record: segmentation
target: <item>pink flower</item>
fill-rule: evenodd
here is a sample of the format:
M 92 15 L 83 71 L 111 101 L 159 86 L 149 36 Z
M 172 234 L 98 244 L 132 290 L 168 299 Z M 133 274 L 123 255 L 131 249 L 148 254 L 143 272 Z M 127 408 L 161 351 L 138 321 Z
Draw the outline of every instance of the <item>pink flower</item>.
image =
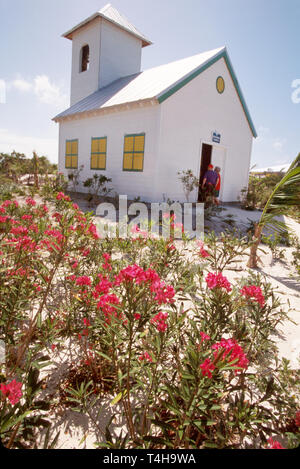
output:
M 134 225 L 131 229 L 131 233 L 135 234 L 136 233 L 140 233 L 141 230 L 140 229 L 138 226 L 139 225 Z
M 115 277 L 115 285 L 119 285 L 124 282 L 131 282 L 136 279 L 137 279 L 137 283 L 141 283 L 141 276 L 142 276 L 144 272 L 142 268 L 135 264 L 127 267 L 121 270 L 119 274 Z
M 250 286 L 244 286 L 240 291 L 241 295 L 245 296 L 247 298 L 252 299 L 258 303 L 262 308 L 265 304 L 265 298 L 260 287 L 252 285 Z
M 268 439 L 269 449 L 286 449 L 276 440 L 274 440 L 271 438 Z
M 14 405 L 18 403 L 23 394 L 21 390 L 22 386 L 22 382 L 16 382 L 15 378 L 13 381 L 6 385 L 4 384 L 0 384 L 0 391 L 4 394 L 2 395 L 7 396 L 11 404 Z
M 154 316 L 150 321 L 153 325 L 155 325 L 157 330 L 160 332 L 164 332 L 166 331 L 168 326 L 167 325 L 166 320 L 168 317 L 168 313 L 164 313 L 160 312 Z
M 29 206 L 34 206 L 36 205 L 36 201 L 31 198 L 32 197 L 28 197 L 26 200 L 26 204 Z
M 300 410 L 296 412 L 295 420 L 295 424 L 299 427 L 300 427 Z
M 109 254 L 105 253 L 101 256 L 105 259 L 105 263 L 101 265 L 104 270 L 108 270 L 111 271 L 112 269 L 112 267 L 110 263 L 108 262 L 111 260 L 111 256 Z
M 25 227 L 21 226 L 11 227 L 10 233 L 15 235 L 18 236 L 18 235 L 23 236 L 28 234 L 28 229 Z
M 220 273 L 216 274 L 212 273 L 209 273 L 206 278 L 206 282 L 209 289 L 222 288 L 223 288 L 228 292 L 229 292 L 233 289 L 232 288 L 229 282 L 226 277 L 225 277 Z
M 135 313 L 134 316 L 135 320 L 139 320 L 141 318 L 141 314 L 137 313 Z
M 98 298 L 101 294 L 108 294 L 112 286 L 112 283 L 105 277 L 100 274 L 99 273 L 98 277 L 100 281 L 99 282 L 95 287 L 93 293 L 92 293 L 94 298 Z
M 209 257 L 210 255 L 204 248 L 204 243 L 201 241 L 197 242 L 197 243 L 200 248 L 200 249 L 199 253 L 200 257 L 205 258 Z
M 105 320 L 109 325 L 111 321 L 111 317 L 120 318 L 121 318 L 122 314 L 112 305 L 119 305 L 120 302 L 118 298 L 115 294 L 105 294 L 101 296 L 97 305 L 97 308 L 102 310 L 106 319 Z
M 235 366 L 242 368 L 247 369 L 249 362 L 241 346 L 240 347 L 234 339 L 224 339 L 222 338 L 220 342 L 213 345 L 211 348 L 215 350 L 214 355 L 215 359 L 218 356 L 220 351 L 223 352 L 222 356 L 222 361 L 227 361 L 231 362 L 236 361 Z M 235 370 L 236 375 L 240 370 Z
M 176 219 L 177 218 L 175 214 L 171 215 L 170 213 L 164 213 L 163 216 L 164 219 L 170 219 L 171 222 L 174 222 Z
M 209 336 L 203 332 L 200 332 L 201 340 L 202 342 L 207 341 L 211 339 L 210 336 Z
M 209 358 L 207 358 L 200 366 L 200 367 L 202 371 L 202 375 L 205 376 L 206 376 L 211 379 L 212 378 L 212 374 L 211 372 L 215 369 L 215 365 L 213 364 Z
M 78 266 L 78 261 L 76 260 L 71 261 L 73 262 L 71 266 L 73 268 L 71 269 L 76 269 Z
M 9 200 L 7 200 L 2 203 L 2 207 L 6 207 L 12 205 L 13 203 L 13 201 Z
M 156 294 L 154 299 L 161 305 L 162 304 L 174 303 L 175 289 L 171 286 L 165 285 L 164 282 L 160 282 L 158 286 L 153 290 Z
M 149 269 L 145 271 L 140 267 L 135 264 L 127 267 L 120 271 L 120 272 L 115 278 L 114 284 L 118 286 L 124 282 L 131 282 L 135 281 L 136 285 L 145 284 L 149 284 L 150 290 L 154 295 L 154 300 L 161 304 L 174 303 L 175 290 L 172 286 L 166 285 L 160 279 L 157 273 L 153 269 Z
M 97 233 L 97 229 L 95 225 L 93 224 L 91 224 L 88 229 L 88 231 L 92 236 L 95 239 L 100 239 L 100 235 Z
M 150 356 L 148 352 L 144 352 L 139 358 L 140 361 L 144 361 L 145 360 L 149 362 L 152 362 L 153 361 L 151 356 Z
M 56 197 L 57 200 L 64 200 L 69 202 L 71 200 L 69 196 L 66 196 L 63 192 L 59 192 Z
M 86 276 L 81 276 L 83 277 L 78 277 L 76 280 L 76 284 L 79 285 L 83 286 L 85 285 L 89 285 L 87 286 L 91 285 L 91 281 L 90 277 Z

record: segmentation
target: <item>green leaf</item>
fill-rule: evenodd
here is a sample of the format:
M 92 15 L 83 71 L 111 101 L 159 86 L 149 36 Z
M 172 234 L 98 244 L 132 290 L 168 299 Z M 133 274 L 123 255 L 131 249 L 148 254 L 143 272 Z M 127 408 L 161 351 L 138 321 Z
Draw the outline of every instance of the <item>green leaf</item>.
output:
M 112 358 L 102 352 L 96 350 L 95 352 L 99 355 L 106 359 L 107 360 L 111 362 L 112 360 Z
M 221 406 L 219 405 L 215 405 L 217 404 L 213 405 L 210 409 L 211 410 L 217 410 L 221 409 Z
M 218 448 L 219 446 L 217 444 L 210 442 L 205 441 L 204 444 L 205 447 L 208 448 Z
M 121 392 L 116 396 L 114 398 L 110 403 L 110 406 L 116 405 L 127 393 L 127 390 L 123 390 L 125 391 Z

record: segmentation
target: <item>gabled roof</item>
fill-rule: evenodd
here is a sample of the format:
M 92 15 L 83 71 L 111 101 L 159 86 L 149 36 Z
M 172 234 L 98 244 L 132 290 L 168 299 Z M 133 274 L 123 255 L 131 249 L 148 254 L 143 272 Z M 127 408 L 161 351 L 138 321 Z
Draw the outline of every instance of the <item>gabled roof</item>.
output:
M 209 67 L 222 58 L 224 58 L 237 92 L 254 138 L 257 134 L 228 55 L 225 47 L 222 47 L 190 57 L 164 65 L 159 66 L 136 74 L 119 79 L 107 86 L 100 89 L 72 106 L 68 109 L 56 116 L 53 120 L 58 121 L 70 116 L 74 116 L 83 113 L 106 109 L 111 107 L 155 100 L 160 104 L 171 96 Z
M 86 25 L 98 17 L 103 18 L 132 34 L 136 37 L 142 40 L 142 48 L 152 44 L 143 34 L 139 32 L 135 26 L 129 22 L 129 20 L 110 4 L 107 4 L 99 11 L 95 13 L 62 35 L 64 37 L 68 39 L 72 40 L 72 34 L 77 30 L 82 27 Z

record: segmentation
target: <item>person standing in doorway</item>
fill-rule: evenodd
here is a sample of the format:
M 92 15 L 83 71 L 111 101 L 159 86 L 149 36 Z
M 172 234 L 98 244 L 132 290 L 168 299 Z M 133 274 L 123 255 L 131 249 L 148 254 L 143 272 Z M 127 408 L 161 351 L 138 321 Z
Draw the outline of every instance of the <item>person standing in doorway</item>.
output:
M 220 167 L 216 166 L 214 170 L 215 174 L 216 172 L 218 176 L 217 181 L 215 185 L 214 194 L 214 202 L 217 206 L 220 203 L 218 199 L 219 197 L 221 186 L 221 180 L 220 171 L 221 171 Z
M 204 176 L 202 185 L 202 189 L 205 193 L 205 200 L 210 195 L 214 196 L 214 192 L 215 188 L 218 178 L 218 174 L 214 171 L 213 167 L 214 166 L 210 164 Z

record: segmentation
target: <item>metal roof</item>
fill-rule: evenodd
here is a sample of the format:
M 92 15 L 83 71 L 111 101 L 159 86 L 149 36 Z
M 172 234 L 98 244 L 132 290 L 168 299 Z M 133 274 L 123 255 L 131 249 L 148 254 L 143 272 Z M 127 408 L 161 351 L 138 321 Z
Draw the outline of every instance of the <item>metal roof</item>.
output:
M 209 60 L 225 48 L 221 48 L 177 61 L 159 66 L 133 75 L 121 78 L 105 87 L 104 87 L 85 98 L 57 116 L 55 119 L 87 111 L 106 108 L 112 106 L 154 98 L 158 98 L 160 94 L 167 90 L 204 63 Z
M 180 89 L 209 67 L 223 57 L 230 73 L 251 130 L 255 138 L 257 134 L 238 82 L 225 47 L 222 47 L 167 64 L 163 65 L 129 76 L 124 77 L 117 80 L 107 86 L 100 89 L 72 106 L 63 112 L 56 116 L 53 120 L 58 121 L 65 118 L 77 115 L 81 113 L 90 112 L 107 109 L 112 107 L 139 102 L 145 102 L 155 99 L 157 103 L 161 103 Z
M 107 4 L 100 10 L 81 22 L 77 25 L 62 35 L 64 37 L 72 40 L 72 35 L 75 31 L 84 26 L 95 19 L 99 17 L 103 18 L 132 34 L 136 37 L 142 40 L 142 48 L 152 44 L 152 42 L 147 39 L 134 25 L 130 23 L 128 19 L 123 15 L 115 8 L 111 4 Z

